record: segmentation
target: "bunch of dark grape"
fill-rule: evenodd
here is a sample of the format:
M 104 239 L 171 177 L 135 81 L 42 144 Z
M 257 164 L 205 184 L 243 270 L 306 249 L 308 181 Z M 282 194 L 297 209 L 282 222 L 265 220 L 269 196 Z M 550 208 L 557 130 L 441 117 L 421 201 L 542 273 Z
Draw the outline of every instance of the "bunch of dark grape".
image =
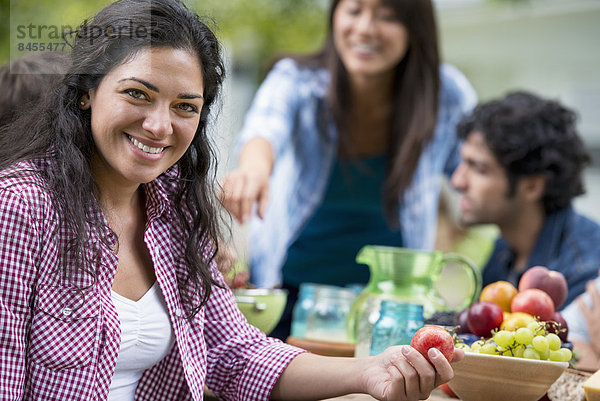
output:
M 435 325 L 440 326 L 453 327 L 456 325 L 457 317 L 457 312 L 449 311 L 439 311 L 434 313 L 431 317 L 423 319 L 426 325 Z

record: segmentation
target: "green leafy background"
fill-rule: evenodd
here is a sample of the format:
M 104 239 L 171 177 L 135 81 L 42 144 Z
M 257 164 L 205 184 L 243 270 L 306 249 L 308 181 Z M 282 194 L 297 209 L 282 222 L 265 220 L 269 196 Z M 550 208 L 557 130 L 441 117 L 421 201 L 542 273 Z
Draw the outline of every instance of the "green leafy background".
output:
M 271 58 L 281 53 L 314 51 L 322 41 L 326 19 L 326 1 L 320 0 L 196 0 L 186 2 L 190 8 L 207 17 L 207 21 L 231 52 L 236 64 L 252 71 L 257 72 L 268 63 Z M 16 48 L 16 25 L 52 25 L 56 26 L 69 25 L 76 27 L 83 19 L 91 16 L 98 10 L 111 2 L 104 0 L 72 0 L 56 2 L 55 0 L 0 0 L 2 4 L 0 18 L 0 62 L 15 58 L 20 54 Z

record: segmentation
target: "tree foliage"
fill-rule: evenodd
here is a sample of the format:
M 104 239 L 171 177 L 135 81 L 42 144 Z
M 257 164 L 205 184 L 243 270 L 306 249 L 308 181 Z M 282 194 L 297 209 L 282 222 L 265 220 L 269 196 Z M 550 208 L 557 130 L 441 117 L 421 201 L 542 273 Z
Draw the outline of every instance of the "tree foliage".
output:
M 273 57 L 288 53 L 304 53 L 313 51 L 319 48 L 325 35 L 327 1 L 319 0 L 192 0 L 191 6 L 199 13 L 213 18 L 217 26 L 216 33 L 227 45 L 231 50 L 235 66 L 250 69 L 263 67 L 269 63 Z
M 208 21 L 230 51 L 234 67 L 252 69 L 266 65 L 272 57 L 282 53 L 310 52 L 319 47 L 325 34 L 327 0 L 185 0 L 186 4 L 201 15 L 206 16 Z M 62 26 L 66 25 L 77 27 L 82 20 L 91 16 L 98 10 L 110 2 L 109 0 L 25 0 L 0 0 L 1 8 L 0 29 L 0 62 L 18 56 L 16 32 L 17 25 L 27 25 L 31 23 L 38 27 L 44 25 Z M 31 37 L 27 40 L 36 41 L 36 37 Z
M 62 0 L 58 1 L 52 0 L 0 0 L 2 13 L 0 17 L 0 62 L 16 58 L 27 50 L 18 50 L 19 43 L 41 43 L 49 41 L 58 42 L 54 37 L 53 33 L 58 32 L 62 33 L 67 26 L 76 29 L 83 20 L 90 17 L 97 11 L 110 2 L 110 0 Z

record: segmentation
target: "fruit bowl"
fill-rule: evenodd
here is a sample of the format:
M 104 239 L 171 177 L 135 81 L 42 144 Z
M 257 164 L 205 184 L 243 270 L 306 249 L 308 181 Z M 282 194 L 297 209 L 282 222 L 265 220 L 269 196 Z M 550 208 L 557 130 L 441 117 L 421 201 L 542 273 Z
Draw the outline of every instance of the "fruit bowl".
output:
M 234 293 L 238 307 L 250 324 L 258 328 L 267 334 L 273 330 L 281 318 L 287 299 L 287 290 L 281 289 L 235 289 Z
M 568 362 L 557 362 L 545 360 L 536 360 L 496 355 L 492 355 L 469 352 L 465 352 L 465 357 L 461 362 L 453 363 L 454 377 L 448 384 L 451 388 L 462 401 L 535 401 L 542 397 L 553 383 L 558 379 L 568 366 Z

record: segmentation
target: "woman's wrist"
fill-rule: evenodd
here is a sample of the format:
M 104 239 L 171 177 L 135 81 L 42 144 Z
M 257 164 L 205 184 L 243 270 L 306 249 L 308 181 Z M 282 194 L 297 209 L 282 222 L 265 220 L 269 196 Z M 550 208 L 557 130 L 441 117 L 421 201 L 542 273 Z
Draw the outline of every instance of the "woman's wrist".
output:
M 368 357 L 354 358 L 357 362 L 358 371 L 355 376 L 357 389 L 355 392 L 360 393 L 369 394 L 372 389 L 372 383 L 377 374 L 376 373 L 380 367 L 379 365 L 380 363 L 377 359 L 377 357 L 371 356 L 366 356 Z
M 239 160 L 238 167 L 241 171 L 251 172 L 259 177 L 268 178 L 271 173 L 274 161 L 274 157 L 271 145 L 265 138 L 254 138 L 247 143 L 242 150 Z

